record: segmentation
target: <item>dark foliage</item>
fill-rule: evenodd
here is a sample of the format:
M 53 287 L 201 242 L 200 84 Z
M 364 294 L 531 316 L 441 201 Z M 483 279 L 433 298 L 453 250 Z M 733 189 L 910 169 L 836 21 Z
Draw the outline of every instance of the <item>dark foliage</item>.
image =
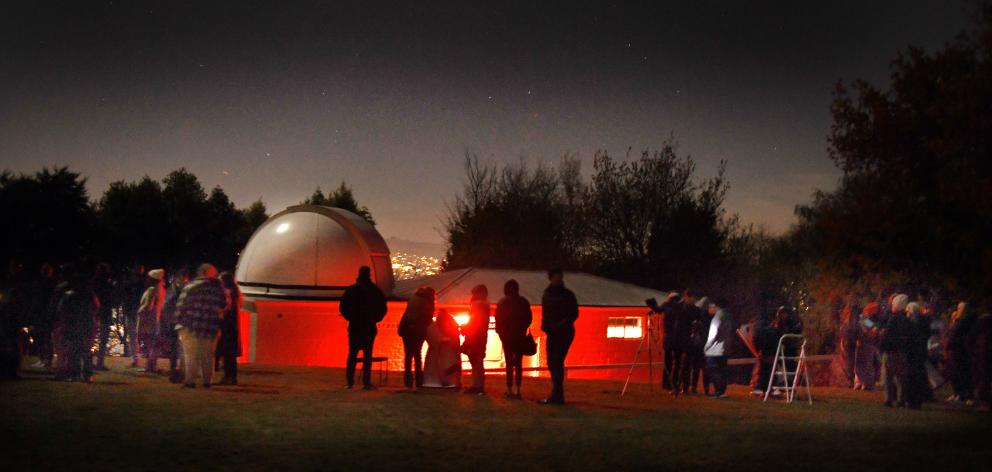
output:
M 863 81 L 838 85 L 831 110 L 834 120 L 830 140 L 830 156 L 845 173 L 840 186 L 835 192 L 817 194 L 810 205 L 799 209 L 800 223 L 822 240 L 818 259 L 831 261 L 831 269 L 852 280 L 874 277 L 881 272 L 903 273 L 904 285 L 937 288 L 971 299 L 983 297 L 992 287 L 992 197 L 992 81 L 992 7 L 985 5 L 978 15 L 979 21 L 976 31 L 962 35 L 932 54 L 913 47 L 898 56 L 891 64 L 891 81 L 887 89 L 880 89 Z
M 311 196 L 304 200 L 301 204 L 314 205 L 320 205 L 338 208 L 347 210 L 360 216 L 374 226 L 376 223 L 371 213 L 367 207 L 359 205 L 354 195 L 352 190 L 343 180 L 338 188 L 333 192 L 325 196 L 321 189 L 318 187 Z
M 5 268 L 13 259 L 24 265 L 31 266 L 47 262 L 57 264 L 79 259 L 91 251 L 97 228 L 95 213 L 89 203 L 84 178 L 64 167 L 42 170 L 32 175 L 15 175 L 9 172 L 0 173 L 0 209 L 5 221 L 4 230 L 0 232 L 0 256 Z

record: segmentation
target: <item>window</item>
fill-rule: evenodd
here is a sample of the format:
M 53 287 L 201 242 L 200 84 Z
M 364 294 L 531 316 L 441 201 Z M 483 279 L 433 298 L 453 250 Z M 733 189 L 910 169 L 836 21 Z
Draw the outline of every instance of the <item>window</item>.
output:
M 638 339 L 642 337 L 642 317 L 638 316 L 629 316 L 625 317 L 608 317 L 607 338 L 628 339 Z

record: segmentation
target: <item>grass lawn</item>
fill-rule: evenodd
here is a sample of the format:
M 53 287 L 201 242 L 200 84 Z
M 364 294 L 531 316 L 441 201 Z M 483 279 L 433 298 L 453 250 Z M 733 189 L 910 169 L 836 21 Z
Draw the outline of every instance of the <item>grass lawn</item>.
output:
M 448 392 L 408 392 L 399 387 L 400 375 L 392 373 L 389 385 L 373 392 L 344 390 L 342 369 L 259 366 L 243 366 L 238 387 L 187 390 L 166 382 L 166 378 L 124 369 L 123 359 L 114 359 L 111 372 L 99 373 L 93 385 L 52 381 L 29 373 L 25 381 L 0 383 L 0 416 L 5 470 L 35 469 L 274 469 L 297 468 L 329 470 L 369 469 L 548 470 L 776 470 L 771 468 L 849 470 L 879 470 L 986 470 L 992 459 L 992 427 L 988 412 L 931 405 L 918 412 L 883 408 L 880 393 L 814 388 L 815 405 L 760 401 L 746 397 L 745 387 L 731 387 L 730 398 L 717 401 L 699 397 L 674 399 L 639 383 L 622 399 L 617 398 L 622 382 L 571 380 L 565 385 L 570 404 L 561 408 L 535 404 L 549 390 L 548 379 L 525 379 L 524 402 L 502 398 L 503 376 L 489 378 L 489 396 L 480 397 Z

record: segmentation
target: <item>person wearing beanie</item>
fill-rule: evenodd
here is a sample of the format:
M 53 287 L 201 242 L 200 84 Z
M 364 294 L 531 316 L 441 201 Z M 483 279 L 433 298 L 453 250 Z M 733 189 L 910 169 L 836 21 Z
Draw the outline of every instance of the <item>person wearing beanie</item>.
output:
M 882 367 L 884 375 L 885 395 L 885 407 L 891 407 L 904 406 L 906 401 L 906 393 L 903 388 L 905 384 L 906 368 L 906 353 L 911 327 L 905 313 L 909 300 L 906 294 L 896 294 L 890 298 L 890 315 L 885 327 L 881 334 L 880 347 L 882 354 Z
M 858 325 L 860 333 L 858 337 L 855 355 L 855 376 L 854 389 L 859 390 L 873 391 L 878 380 L 878 374 L 881 363 L 878 347 L 880 326 L 879 319 L 880 308 L 878 302 L 870 302 L 862 311 Z

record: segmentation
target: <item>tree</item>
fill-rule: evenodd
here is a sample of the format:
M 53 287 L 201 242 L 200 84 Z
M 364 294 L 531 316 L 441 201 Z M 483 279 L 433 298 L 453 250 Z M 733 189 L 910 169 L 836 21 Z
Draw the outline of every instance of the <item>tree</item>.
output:
M 321 205 L 343 209 L 359 215 L 374 226 L 376 223 L 371 213 L 367 207 L 359 205 L 353 194 L 352 190 L 343 180 L 338 188 L 326 197 L 319 187 L 315 190 L 313 194 L 302 202 L 302 204 L 311 205 Z
M 482 165 L 476 156 L 466 153 L 465 162 L 467 182 L 449 209 L 445 225 L 448 235 L 448 248 L 445 264 L 446 269 L 473 267 L 544 269 L 554 266 L 574 267 L 577 263 L 577 249 L 580 245 L 576 237 L 578 208 L 574 206 L 580 202 L 583 184 L 578 179 L 578 162 L 565 157 L 559 172 L 540 166 L 532 171 L 522 162 L 498 169 L 494 166 Z
M 108 260 L 118 267 L 139 263 L 154 265 L 165 265 L 170 259 L 169 254 L 164 250 L 170 237 L 165 227 L 169 219 L 161 184 L 145 175 L 140 181 L 130 183 L 123 181 L 114 181 L 100 199 L 98 209 L 103 244 L 101 252 L 107 256 Z
M 15 175 L 6 171 L 0 174 L 0 210 L 7 222 L 4 231 L 0 231 L 0 257 L 5 265 L 15 258 L 27 266 L 46 262 L 58 264 L 78 259 L 91 252 L 96 228 L 96 218 L 88 200 L 85 178 L 65 167 L 45 168 L 32 175 L 21 174 Z
M 639 159 L 617 161 L 604 152 L 597 153 L 594 162 L 594 171 L 586 198 L 583 225 L 588 234 L 587 256 L 591 267 L 597 272 L 616 278 L 663 289 L 690 287 L 704 290 L 720 286 L 717 269 L 727 264 L 725 248 L 729 233 L 728 222 L 724 220 L 722 205 L 728 187 L 722 162 L 716 176 L 700 184 L 694 181 L 695 165 L 691 157 L 678 157 L 674 140 L 670 139 L 658 151 L 643 151 Z
M 254 202 L 247 208 L 239 210 L 241 215 L 241 220 L 243 224 L 239 231 L 237 239 L 238 242 L 236 246 L 239 250 L 245 247 L 252 234 L 269 218 L 266 207 L 260 198 Z
M 208 233 L 212 236 L 206 241 L 206 248 L 211 260 L 219 267 L 230 269 L 236 267 L 239 251 L 244 247 L 239 240 L 243 229 L 246 225 L 242 212 L 237 210 L 221 187 L 217 186 L 213 189 L 206 201 L 207 211 L 210 217 L 206 225 Z
M 163 193 L 167 218 L 162 229 L 169 236 L 164 246 L 171 256 L 173 263 L 177 266 L 187 266 L 192 267 L 204 262 L 213 261 L 216 255 L 210 252 L 212 234 L 207 224 L 211 215 L 207 202 L 207 196 L 196 176 L 183 167 L 168 174 L 163 181 Z
M 821 260 L 831 260 L 833 269 L 852 279 L 872 278 L 882 272 L 905 274 L 905 284 L 938 288 L 972 299 L 983 297 L 992 289 L 992 247 L 987 244 L 992 235 L 992 141 L 992 6 L 987 3 L 979 7 L 976 30 L 961 35 L 933 54 L 911 47 L 891 63 L 891 81 L 884 90 L 858 79 L 852 85 L 838 84 L 831 110 L 834 120 L 829 141 L 830 156 L 845 175 L 835 192 L 818 194 L 811 204 L 801 209 L 801 223 L 822 236 Z

